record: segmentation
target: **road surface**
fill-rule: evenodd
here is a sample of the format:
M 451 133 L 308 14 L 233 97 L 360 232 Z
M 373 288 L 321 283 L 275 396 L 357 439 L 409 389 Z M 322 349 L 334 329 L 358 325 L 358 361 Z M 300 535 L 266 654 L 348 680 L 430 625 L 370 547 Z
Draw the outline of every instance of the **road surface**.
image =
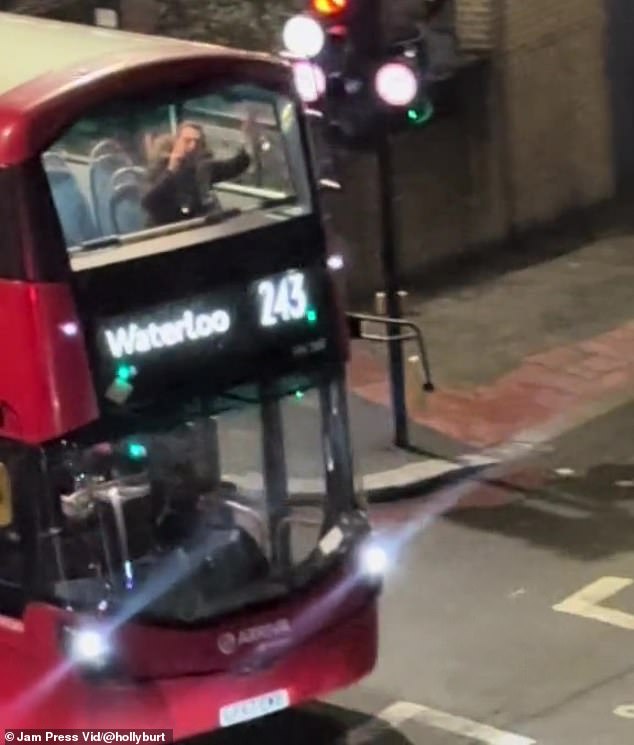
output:
M 354 687 L 322 701 L 205 738 L 213 745 L 328 745 L 341 742 L 386 745 L 458 745 L 481 743 L 498 745 L 627 745 L 634 742 L 634 404 L 627 404 L 550 443 L 531 470 L 540 475 L 532 486 L 521 488 L 502 480 L 472 487 L 472 507 L 456 509 L 430 522 L 435 496 L 371 508 L 376 525 L 403 532 L 399 561 L 389 576 L 382 602 L 381 651 L 379 663 L 373 675 Z

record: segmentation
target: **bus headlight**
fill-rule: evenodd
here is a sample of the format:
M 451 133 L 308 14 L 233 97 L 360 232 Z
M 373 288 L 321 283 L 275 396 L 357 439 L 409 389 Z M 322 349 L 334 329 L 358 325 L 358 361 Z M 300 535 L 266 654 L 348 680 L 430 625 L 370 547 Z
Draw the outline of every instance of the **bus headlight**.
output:
M 113 648 L 105 632 L 97 628 L 92 627 L 76 628 L 66 627 L 64 631 L 64 645 L 66 654 L 72 662 L 83 668 L 93 670 L 100 670 L 108 666 L 113 657 Z
M 359 558 L 361 571 L 368 577 L 378 579 L 383 578 L 387 571 L 389 564 L 389 559 L 387 551 L 381 546 L 376 543 L 370 543 L 363 546 L 361 549 Z

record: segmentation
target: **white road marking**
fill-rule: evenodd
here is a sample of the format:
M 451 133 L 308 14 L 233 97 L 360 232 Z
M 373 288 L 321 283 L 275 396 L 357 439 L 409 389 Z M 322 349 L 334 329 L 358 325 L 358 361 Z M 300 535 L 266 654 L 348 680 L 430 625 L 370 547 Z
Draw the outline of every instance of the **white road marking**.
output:
M 630 719 L 634 719 L 634 704 L 628 704 L 619 706 L 615 709 L 613 713 L 618 716 L 624 718 Z
M 374 720 L 352 730 L 348 734 L 345 742 L 349 745 L 361 745 L 372 741 L 379 733 L 388 729 L 396 729 L 406 721 L 415 720 L 430 727 L 475 740 L 486 745 L 537 745 L 535 740 L 509 732 L 503 731 L 481 723 L 411 702 L 400 701 L 391 705 L 377 714 Z
M 634 615 L 625 612 L 610 608 L 601 605 L 602 602 L 634 584 L 634 580 L 628 578 L 614 577 L 604 577 L 578 591 L 552 608 L 556 611 L 579 616 L 609 624 L 628 630 L 634 630 Z

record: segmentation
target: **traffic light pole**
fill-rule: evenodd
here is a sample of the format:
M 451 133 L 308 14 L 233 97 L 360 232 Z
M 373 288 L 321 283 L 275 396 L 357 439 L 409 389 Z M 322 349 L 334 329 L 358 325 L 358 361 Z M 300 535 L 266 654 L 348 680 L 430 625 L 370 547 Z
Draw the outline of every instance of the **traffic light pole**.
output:
M 374 81 L 368 81 L 368 76 L 375 73 L 390 48 L 390 38 L 389 22 L 393 15 L 392 0 L 319 0 L 310 0 L 309 5 L 317 16 L 330 17 L 326 25 L 341 24 L 341 28 L 337 34 L 343 41 L 344 73 L 366 85 L 373 85 Z M 371 145 L 376 158 L 381 228 L 380 255 L 388 319 L 402 319 L 401 299 L 399 293 L 397 222 L 395 202 L 394 174 L 387 116 L 383 110 L 379 115 Z M 401 333 L 396 324 L 387 323 L 391 395 L 394 429 L 394 445 L 401 448 L 409 448 L 408 423 L 406 405 L 404 365 Z
M 386 300 L 386 310 L 389 318 L 402 318 L 401 300 L 399 294 L 398 251 L 393 164 L 388 129 L 383 120 L 377 133 L 376 146 L 377 173 L 379 182 L 381 233 L 381 245 L 380 252 Z M 406 405 L 402 342 L 398 337 L 399 330 L 394 324 L 388 324 L 388 342 L 391 395 L 394 430 L 394 444 L 398 447 L 405 448 L 409 446 L 408 425 Z
M 395 204 L 394 172 L 390 139 L 386 117 L 383 113 L 379 118 L 378 130 L 376 134 L 375 147 L 380 205 L 381 235 L 380 254 L 386 302 L 387 317 L 398 319 L 402 317 L 401 299 L 399 295 L 398 242 L 397 219 Z M 406 404 L 402 341 L 398 338 L 399 328 L 393 324 L 387 324 L 391 396 L 395 447 L 409 448 L 408 424 Z M 380 59 L 386 45 L 387 37 L 385 26 L 386 17 L 384 0 L 364 0 L 366 14 L 370 14 L 370 22 L 374 27 L 371 39 L 367 39 L 376 60 Z

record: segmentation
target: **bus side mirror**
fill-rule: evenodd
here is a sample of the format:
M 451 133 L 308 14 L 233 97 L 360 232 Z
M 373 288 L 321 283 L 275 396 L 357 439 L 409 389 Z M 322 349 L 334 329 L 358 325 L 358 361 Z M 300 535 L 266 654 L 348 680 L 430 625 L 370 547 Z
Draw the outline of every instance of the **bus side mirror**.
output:
M 327 178 L 320 178 L 318 182 L 318 186 L 320 191 L 331 191 L 335 192 L 342 191 L 343 187 L 341 183 Z
M 326 124 L 322 112 L 314 109 L 306 109 L 310 139 L 314 171 L 316 175 L 319 192 L 342 192 L 343 186 L 339 173 L 340 169 L 335 152 L 328 142 L 325 130 Z

